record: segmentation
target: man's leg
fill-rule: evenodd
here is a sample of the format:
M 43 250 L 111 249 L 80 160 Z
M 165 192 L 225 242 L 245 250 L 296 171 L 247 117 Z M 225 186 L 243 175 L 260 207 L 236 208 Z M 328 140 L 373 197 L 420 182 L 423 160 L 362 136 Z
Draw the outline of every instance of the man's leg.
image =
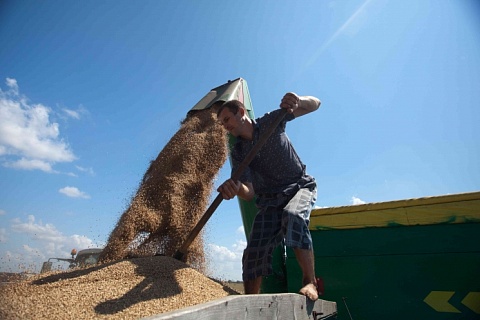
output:
M 260 293 L 261 284 L 263 275 L 267 275 L 272 273 L 272 254 L 275 247 L 282 241 L 283 235 L 281 226 L 283 211 L 278 209 L 274 206 L 269 205 L 265 205 L 260 207 L 259 211 L 255 217 L 249 237 L 247 246 L 244 251 L 242 259 L 242 276 L 244 283 L 245 294 L 256 294 Z M 275 198 L 268 203 L 276 202 Z
M 245 294 L 259 294 L 262 281 L 262 277 L 261 276 L 251 280 L 244 281 L 244 288 Z
M 303 286 L 300 293 L 306 296 L 311 300 L 314 301 L 318 299 L 319 292 L 317 290 L 315 273 L 314 266 L 314 259 L 313 250 L 294 248 L 295 255 L 303 273 Z
M 311 236 L 308 227 L 311 210 L 316 200 L 316 188 L 310 189 L 305 188 L 299 190 L 296 194 L 283 209 L 287 215 L 286 237 L 285 241 L 286 245 L 293 248 L 298 262 L 303 272 L 303 287 L 299 292 L 314 301 L 318 299 L 318 293 L 316 285 L 316 280 L 314 266 L 313 246 Z M 311 248 L 309 249 L 300 249 L 302 248 Z

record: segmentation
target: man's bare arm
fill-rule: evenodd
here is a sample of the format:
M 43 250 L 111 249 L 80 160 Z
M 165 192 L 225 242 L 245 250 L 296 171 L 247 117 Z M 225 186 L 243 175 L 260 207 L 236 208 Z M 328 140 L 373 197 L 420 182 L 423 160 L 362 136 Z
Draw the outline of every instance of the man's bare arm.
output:
M 300 96 L 299 99 L 299 105 L 297 109 L 293 111 L 293 114 L 297 117 L 304 115 L 317 110 L 320 106 L 321 105 L 321 101 L 317 98 L 312 96 Z
M 320 107 L 321 101 L 317 98 L 313 96 L 300 96 L 294 93 L 290 92 L 285 94 L 281 102 L 280 107 L 286 109 L 296 117 L 299 117 L 303 115 L 307 114 L 316 110 Z
M 254 192 L 253 185 L 250 183 L 241 183 L 238 194 L 237 195 L 244 200 L 249 201 L 253 199 L 254 197 Z

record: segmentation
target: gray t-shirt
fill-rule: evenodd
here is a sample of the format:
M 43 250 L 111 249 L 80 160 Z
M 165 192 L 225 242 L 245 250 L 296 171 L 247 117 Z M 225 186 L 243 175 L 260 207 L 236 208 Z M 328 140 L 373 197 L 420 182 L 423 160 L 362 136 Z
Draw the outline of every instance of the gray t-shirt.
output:
M 257 195 L 278 193 L 289 194 L 294 194 L 301 188 L 315 186 L 315 179 L 306 173 L 306 167 L 302 162 L 299 157 L 285 132 L 286 122 L 295 119 L 294 114 L 288 113 L 249 165 L 240 178 L 241 182 L 251 182 Z M 242 138 L 238 137 L 231 151 L 232 165 L 232 174 L 236 171 L 241 162 L 261 136 L 275 120 L 281 110 L 278 109 L 254 120 L 254 129 L 253 140 L 249 141 Z

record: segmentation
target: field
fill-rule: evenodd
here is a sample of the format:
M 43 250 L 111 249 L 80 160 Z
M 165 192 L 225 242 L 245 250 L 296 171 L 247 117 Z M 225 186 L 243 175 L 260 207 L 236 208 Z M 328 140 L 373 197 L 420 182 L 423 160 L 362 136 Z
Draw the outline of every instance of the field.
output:
M 225 285 L 242 294 L 244 293 L 244 291 L 243 282 L 225 282 Z

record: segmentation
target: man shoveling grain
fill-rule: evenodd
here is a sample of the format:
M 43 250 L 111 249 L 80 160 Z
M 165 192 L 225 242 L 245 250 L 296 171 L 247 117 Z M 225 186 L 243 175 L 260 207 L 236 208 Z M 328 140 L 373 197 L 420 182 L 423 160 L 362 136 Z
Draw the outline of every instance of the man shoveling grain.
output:
M 287 114 L 244 172 L 238 181 L 227 180 L 217 189 L 227 201 L 237 196 L 248 201 L 257 196 L 256 205 L 258 209 L 243 257 L 243 279 L 246 294 L 259 294 L 262 278 L 272 273 L 272 252 L 284 240 L 286 246 L 292 247 L 303 273 L 303 287 L 299 292 L 312 300 L 317 300 L 319 294 L 316 284 L 312 239 L 308 228 L 310 213 L 316 198 L 316 180 L 306 173 L 306 167 L 299 158 L 285 132 L 286 122 L 318 109 L 321 101 L 313 96 L 299 96 L 294 93 L 286 93 L 281 101 L 280 107 L 287 110 Z M 235 172 L 242 161 L 262 134 L 276 118 L 281 109 L 266 114 L 254 121 L 249 118 L 241 101 L 233 100 L 223 104 L 217 112 L 218 120 L 237 140 L 231 151 L 232 165 L 232 172 Z

